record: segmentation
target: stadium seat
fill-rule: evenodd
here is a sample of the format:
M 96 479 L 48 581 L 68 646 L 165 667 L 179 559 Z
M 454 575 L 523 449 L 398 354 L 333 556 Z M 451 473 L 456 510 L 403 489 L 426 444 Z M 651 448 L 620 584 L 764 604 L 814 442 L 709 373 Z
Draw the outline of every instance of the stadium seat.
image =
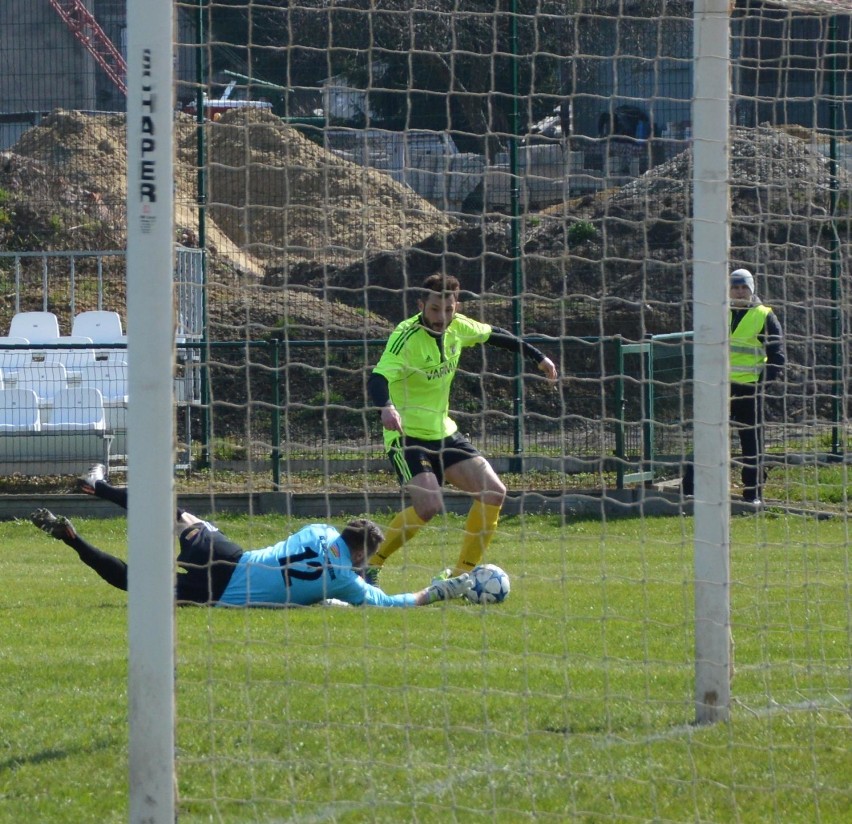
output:
M 117 312 L 105 310 L 91 310 L 76 315 L 72 323 L 72 335 L 91 338 L 92 342 L 96 344 L 127 344 L 127 339 L 123 332 L 121 318 Z M 103 360 L 114 363 L 122 363 L 127 361 L 127 348 L 111 349 L 100 346 L 95 349 L 95 356 L 98 361 Z
M 115 343 L 123 341 L 124 335 L 120 316 L 115 312 L 104 310 L 91 310 L 76 315 L 72 323 L 71 335 L 89 337 L 95 343 Z
M 41 363 L 35 363 L 18 368 L 10 377 L 14 377 L 14 388 L 21 389 L 29 389 L 35 392 L 40 406 L 50 405 L 55 394 L 67 386 L 67 372 L 64 365 L 55 361 L 45 361 Z
M 89 386 L 99 389 L 102 395 L 104 404 L 107 430 L 116 433 L 116 446 L 120 447 L 120 451 L 124 451 L 122 444 L 122 432 L 126 435 L 127 423 L 128 391 L 127 365 L 123 363 L 113 363 L 105 361 L 97 361 L 95 365 L 87 367 L 81 371 L 81 381 L 83 386 Z
M 95 309 L 90 312 L 82 312 L 73 319 L 71 326 L 71 334 L 90 338 L 96 343 L 120 343 L 124 338 L 124 330 L 121 325 L 121 316 L 116 312 L 111 312 L 105 309 Z
M 60 336 L 59 326 L 57 317 L 54 313 L 45 311 L 37 312 L 19 312 L 12 317 L 8 335 L 12 337 L 22 337 L 35 344 L 53 341 Z
M 41 428 L 38 400 L 35 392 L 30 389 L 0 389 L 0 432 L 38 432 Z
M 123 363 L 113 363 L 99 361 L 95 364 L 86 367 L 81 370 L 81 381 L 83 385 L 97 388 L 101 392 L 105 404 L 126 404 L 128 391 L 127 384 L 127 365 Z
M 105 427 L 105 409 L 102 395 L 97 388 L 77 386 L 63 389 L 55 394 L 52 405 L 42 425 L 42 431 L 71 430 L 104 431 Z
M 14 370 L 21 366 L 28 365 L 32 360 L 32 352 L 28 349 L 14 349 L 0 348 L 0 369 L 5 369 Z M 31 343 L 27 338 L 19 336 L 0 336 L 0 347 L 6 345 L 27 346 Z
M 77 348 L 76 345 L 89 344 L 94 342 L 88 337 L 71 335 L 58 338 L 55 342 L 63 347 L 72 343 L 76 348 L 53 348 L 41 350 L 36 355 L 43 355 L 43 360 L 52 360 L 63 364 L 69 373 L 69 380 L 71 372 L 79 372 L 84 367 L 95 364 L 96 357 L 94 349 Z

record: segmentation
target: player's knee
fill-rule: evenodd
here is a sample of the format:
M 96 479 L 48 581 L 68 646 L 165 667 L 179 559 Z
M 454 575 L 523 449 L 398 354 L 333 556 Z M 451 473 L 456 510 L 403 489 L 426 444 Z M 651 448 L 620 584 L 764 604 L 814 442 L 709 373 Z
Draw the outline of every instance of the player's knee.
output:
M 417 502 L 414 506 L 415 513 L 422 521 L 427 522 L 433 518 L 441 512 L 443 507 L 443 501 L 441 493 L 434 494 Z
M 489 481 L 481 496 L 483 502 L 490 505 L 501 506 L 505 500 L 507 492 L 507 488 L 500 479 L 495 476 Z

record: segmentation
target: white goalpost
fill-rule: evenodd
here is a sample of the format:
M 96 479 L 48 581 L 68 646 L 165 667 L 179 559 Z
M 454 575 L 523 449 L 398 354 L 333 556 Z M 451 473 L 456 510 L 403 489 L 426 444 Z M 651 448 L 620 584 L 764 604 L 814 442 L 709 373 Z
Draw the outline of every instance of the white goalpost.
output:
M 727 719 L 730 696 L 730 490 L 728 406 L 728 315 L 729 220 L 730 200 L 728 187 L 730 84 L 730 17 L 728 0 L 701 0 L 695 3 L 694 34 L 695 66 L 693 104 L 693 223 L 694 385 L 695 544 L 694 549 L 695 589 L 695 682 L 696 720 L 701 723 Z
M 174 595 L 174 451 L 173 376 L 175 329 L 173 306 L 174 248 L 174 154 L 173 3 L 169 0 L 128 0 L 127 197 L 128 227 L 127 253 L 129 396 L 135 399 L 128 409 L 129 451 L 128 471 L 129 487 L 128 536 L 129 552 L 128 609 L 129 660 L 128 691 L 130 737 L 129 770 L 130 821 L 134 824 L 169 824 L 175 820 Z

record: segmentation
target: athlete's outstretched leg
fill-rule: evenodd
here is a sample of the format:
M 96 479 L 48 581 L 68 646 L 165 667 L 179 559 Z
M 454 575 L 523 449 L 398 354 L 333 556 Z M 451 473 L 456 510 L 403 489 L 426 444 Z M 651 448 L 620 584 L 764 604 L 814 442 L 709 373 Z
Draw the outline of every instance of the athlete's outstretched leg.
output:
M 113 487 L 106 482 L 106 470 L 104 464 L 94 464 L 89 470 L 78 478 L 78 488 L 81 492 L 107 500 L 127 510 L 127 487 Z
M 127 488 L 111 486 L 106 480 L 106 470 L 104 464 L 94 464 L 88 471 L 79 477 L 77 483 L 79 491 L 112 502 L 124 509 L 128 510 L 128 495 Z M 185 510 L 178 508 L 177 517 L 179 521 Z
M 69 520 L 63 516 L 57 516 L 46 509 L 38 509 L 30 515 L 32 523 L 52 537 L 61 541 L 75 550 L 82 561 L 91 568 L 108 583 L 121 590 L 127 591 L 127 564 L 120 559 L 96 548 L 80 537 Z

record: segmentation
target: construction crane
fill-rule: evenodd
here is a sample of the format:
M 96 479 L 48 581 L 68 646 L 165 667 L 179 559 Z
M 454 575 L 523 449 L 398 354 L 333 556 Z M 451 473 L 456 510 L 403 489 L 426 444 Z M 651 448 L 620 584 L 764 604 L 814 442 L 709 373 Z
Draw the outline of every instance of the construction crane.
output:
M 49 0 L 50 5 L 57 13 L 77 40 L 82 44 L 119 90 L 126 96 L 127 92 L 126 78 L 127 74 L 126 60 L 105 33 L 94 17 L 81 0 Z

